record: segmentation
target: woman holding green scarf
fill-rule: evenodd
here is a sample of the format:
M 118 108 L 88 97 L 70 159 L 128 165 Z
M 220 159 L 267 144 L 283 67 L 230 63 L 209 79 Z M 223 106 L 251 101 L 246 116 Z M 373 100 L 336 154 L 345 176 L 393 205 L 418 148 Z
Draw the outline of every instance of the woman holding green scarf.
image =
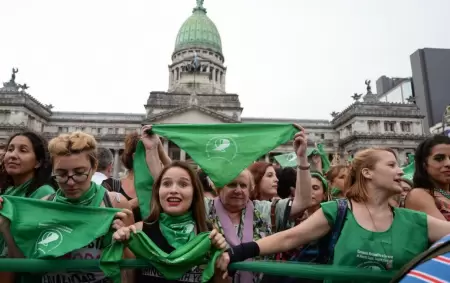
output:
M 141 231 L 154 243 L 161 249 L 161 252 L 169 254 L 179 248 L 184 246 L 198 234 L 204 232 L 211 230 L 207 225 L 202 186 L 195 172 L 187 163 L 181 162 L 175 162 L 163 169 L 153 186 L 152 195 L 150 206 L 151 207 L 150 216 L 146 220 L 127 227 L 122 228 L 113 234 L 114 241 L 125 241 L 129 239 L 131 234 Z M 150 282 L 154 283 L 183 282 L 201 282 L 202 267 L 197 266 L 175 281 L 166 279 L 158 270 L 153 267 L 136 271 L 134 283 L 139 283 Z M 224 249 L 226 246 L 225 238 L 214 229 L 209 236 L 211 240 L 212 245 L 219 249 Z M 222 279 L 219 273 L 209 282 L 229 282 L 225 279 Z
M 47 147 L 47 142 L 40 136 L 32 132 L 25 132 L 12 135 L 6 145 L 6 151 L 0 168 L 2 183 L 6 185 L 1 191 L 1 195 L 5 195 L 34 198 L 39 199 L 54 192 L 54 190 L 57 186 L 51 178 L 51 163 Z M 8 257 L 8 249 L 6 243 L 0 235 L 0 257 Z M 8 282 L 6 276 L 11 277 L 5 273 L 0 273 L 0 282 Z
M 113 192 L 107 192 L 105 188 L 91 181 L 92 175 L 96 172 L 98 160 L 96 156 L 97 144 L 93 136 L 80 132 L 61 135 L 51 140 L 49 144 L 49 150 L 53 164 L 53 176 L 59 187 L 56 193 L 45 196 L 44 200 L 75 206 L 92 207 L 111 207 L 123 209 L 122 212 L 117 212 L 117 219 L 112 223 L 112 227 L 116 229 L 133 223 L 132 215 L 128 201 L 120 194 Z M 49 273 L 42 275 L 33 275 L 23 276 L 21 282 L 71 282 L 75 279 L 85 282 L 94 283 L 103 283 L 110 282 L 102 272 L 81 271 L 77 272 L 67 272 Z M 108 242 L 104 242 L 104 237 L 100 237 L 88 245 L 65 255 L 63 259 L 95 259 L 100 258 L 102 250 Z M 24 257 L 12 239 L 8 244 L 14 247 L 14 251 L 15 257 Z M 3 234 L 10 239 L 9 228 L 3 226 Z

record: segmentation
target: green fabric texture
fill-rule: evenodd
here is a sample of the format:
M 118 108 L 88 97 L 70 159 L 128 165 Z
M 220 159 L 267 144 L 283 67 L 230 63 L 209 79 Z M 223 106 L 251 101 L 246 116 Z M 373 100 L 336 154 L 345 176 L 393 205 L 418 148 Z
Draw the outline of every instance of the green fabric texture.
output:
M 173 142 L 190 156 L 210 178 L 216 187 L 223 187 L 235 178 L 254 161 L 280 145 L 291 141 L 298 130 L 291 124 L 281 124 L 277 123 L 269 124 L 252 124 L 232 123 L 228 124 L 160 124 L 152 126 L 152 132 L 168 139 Z M 135 178 L 135 187 L 143 219 L 148 217 L 150 210 L 150 204 L 153 181 L 147 166 L 145 158 L 145 149 L 143 144 L 139 141 L 133 163 Z
M 19 248 L 27 258 L 43 259 L 60 257 L 74 250 L 84 247 L 96 239 L 106 234 L 109 230 L 115 215 L 120 210 L 108 208 L 77 206 L 63 204 L 54 202 L 9 196 L 4 196 L 3 207 L 0 211 L 0 214 L 7 218 L 11 221 L 10 228 L 11 233 L 14 237 L 16 243 Z
M 176 249 L 183 246 L 195 237 L 195 233 L 194 230 L 195 226 L 195 222 L 192 216 L 192 211 L 185 214 L 178 216 L 171 216 L 165 213 L 161 213 L 159 217 L 159 223 L 161 231 L 164 237 L 172 247 Z
M 135 155 L 133 161 L 134 183 L 135 188 L 138 199 L 140 212 L 143 220 L 149 216 L 150 212 L 150 203 L 152 194 L 153 178 L 149 171 L 149 169 L 146 160 L 146 155 L 145 148 L 141 140 L 137 145 Z
M 324 151 L 323 146 L 323 145 L 318 143 L 317 148 L 307 148 L 307 157 L 309 157 L 313 155 L 320 155 L 320 156 L 322 163 L 322 168 L 323 172 L 327 172 L 329 169 L 331 165 L 326 152 Z M 297 157 L 295 152 L 290 152 L 292 153 L 283 154 L 274 156 L 275 160 L 279 163 L 281 167 L 285 168 L 286 167 L 296 167 L 297 165 Z
M 399 208 L 393 208 L 394 220 L 389 229 L 383 232 L 373 232 L 365 229 L 358 224 L 351 210 L 348 210 L 343 228 L 334 250 L 333 266 L 345 266 L 376 270 L 398 270 L 420 253 L 428 249 L 428 238 L 427 217 L 425 213 Z M 321 204 L 322 210 L 331 227 L 335 223 L 338 209 L 336 200 Z M 405 242 L 405 235 L 408 235 L 408 240 Z M 327 281 L 328 282 L 338 282 L 337 280 Z M 345 282 L 353 282 L 350 280 L 345 280 Z
M 19 186 L 15 187 L 12 186 L 6 189 L 4 194 L 1 196 L 7 196 L 26 197 L 26 191 L 32 181 L 32 179 Z M 40 199 L 55 192 L 53 188 L 54 187 L 52 187 L 48 185 L 44 185 L 35 190 L 32 194 L 30 194 L 29 198 L 36 199 Z M 6 244 L 2 236 L 0 234 L 0 258 L 5 257 L 7 256 L 7 252 L 8 252 Z
M 410 163 L 406 166 L 402 168 L 404 174 L 403 177 L 404 178 L 409 180 L 412 181 L 414 175 L 415 169 L 414 154 L 408 154 L 408 158 Z
M 169 254 L 162 251 L 143 231 L 139 231 L 135 234 L 132 234 L 126 245 L 136 256 L 139 259 L 144 259 L 148 261 L 150 265 L 154 267 L 168 280 L 176 280 L 182 277 L 186 272 L 190 271 L 193 267 L 204 264 L 210 255 L 210 258 L 203 272 L 201 282 L 207 282 L 213 277 L 214 273 L 216 259 L 221 255 L 222 251 L 214 248 L 211 244 L 209 237 L 210 232 L 204 232 L 199 234 L 186 244 L 176 249 Z M 120 262 L 123 257 L 124 243 L 120 242 L 114 242 L 103 251 L 100 263 L 100 267 L 104 274 L 113 280 L 114 283 L 121 283 L 120 268 Z
M 88 191 L 85 192 L 80 198 L 74 199 L 64 197 L 63 193 L 61 189 L 56 192 L 53 201 L 56 202 L 65 204 L 70 205 L 85 206 L 96 207 L 100 207 L 103 201 L 104 196 L 107 191 L 104 187 L 93 182 L 91 182 L 91 185 Z
M 6 189 L 4 194 L 3 195 L 15 196 L 20 197 L 26 197 L 26 191 L 33 180 L 31 178 L 30 180 L 21 185 L 14 187 L 12 186 Z M 37 189 L 29 196 L 30 198 L 39 199 L 51 194 L 55 192 L 54 188 L 48 185 L 43 185 Z

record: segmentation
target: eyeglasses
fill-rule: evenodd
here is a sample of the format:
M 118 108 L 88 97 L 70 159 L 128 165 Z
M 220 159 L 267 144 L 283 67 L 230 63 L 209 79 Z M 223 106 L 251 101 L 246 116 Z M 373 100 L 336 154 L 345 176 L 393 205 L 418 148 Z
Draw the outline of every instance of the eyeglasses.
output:
M 56 182 L 61 184 L 65 184 L 71 179 L 76 183 L 80 183 L 86 181 L 91 171 L 91 169 L 90 168 L 87 172 L 81 173 L 77 173 L 70 175 L 54 175 L 52 176 Z

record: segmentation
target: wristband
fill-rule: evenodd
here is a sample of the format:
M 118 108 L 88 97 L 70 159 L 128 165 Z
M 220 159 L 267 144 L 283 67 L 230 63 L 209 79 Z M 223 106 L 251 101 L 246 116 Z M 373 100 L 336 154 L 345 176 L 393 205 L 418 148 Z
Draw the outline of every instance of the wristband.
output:
M 231 247 L 227 251 L 229 255 L 230 259 L 230 263 L 245 261 L 247 259 L 259 256 L 260 252 L 259 245 L 255 242 L 246 242 L 248 243 L 243 243 L 239 245 Z
M 300 170 L 305 170 L 303 171 L 307 170 L 310 170 L 311 165 L 309 163 L 307 166 L 297 165 L 297 168 Z

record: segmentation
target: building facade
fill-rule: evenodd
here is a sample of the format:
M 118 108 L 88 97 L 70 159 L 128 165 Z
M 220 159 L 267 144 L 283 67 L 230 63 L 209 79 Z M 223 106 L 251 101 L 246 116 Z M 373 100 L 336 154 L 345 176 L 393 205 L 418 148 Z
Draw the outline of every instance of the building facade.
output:
M 178 33 L 172 58 L 172 62 L 168 67 L 169 83 L 167 92 L 151 91 L 147 101 L 144 114 L 64 112 L 53 111 L 53 105 L 44 105 L 27 92 L 27 86 L 19 84 L 16 79 L 17 69 L 13 69 L 11 79 L 0 88 L 0 141 L 5 142 L 12 133 L 27 130 L 39 132 L 49 139 L 59 134 L 79 130 L 94 135 L 102 147 L 110 148 L 114 152 L 116 176 L 120 169 L 119 157 L 123 149 L 125 135 L 135 130 L 139 132 L 142 124 L 175 123 L 298 123 L 308 129 L 310 146 L 321 142 L 331 158 L 340 156 L 343 161 L 345 156 L 354 154 L 358 149 L 375 146 L 390 146 L 398 152 L 400 160 L 404 163 L 407 154 L 413 151 L 424 135 L 422 122 L 423 118 L 415 104 L 403 102 L 395 103 L 379 101 L 377 94 L 372 94 L 369 81 L 362 103 L 359 101 L 361 95 L 354 96 L 355 102 L 340 113 L 332 112 L 333 120 L 250 118 L 242 117 L 243 107 L 240 102 L 239 95 L 226 92 L 226 68 L 220 35 L 217 28 L 208 16 L 202 1 L 197 1 L 197 5 L 193 10 L 192 14 L 183 24 Z M 185 152 L 169 141 L 163 140 L 164 147 L 172 159 L 189 159 Z M 289 152 L 293 149 L 290 143 L 280 146 L 262 158 L 269 161 L 273 155 Z

